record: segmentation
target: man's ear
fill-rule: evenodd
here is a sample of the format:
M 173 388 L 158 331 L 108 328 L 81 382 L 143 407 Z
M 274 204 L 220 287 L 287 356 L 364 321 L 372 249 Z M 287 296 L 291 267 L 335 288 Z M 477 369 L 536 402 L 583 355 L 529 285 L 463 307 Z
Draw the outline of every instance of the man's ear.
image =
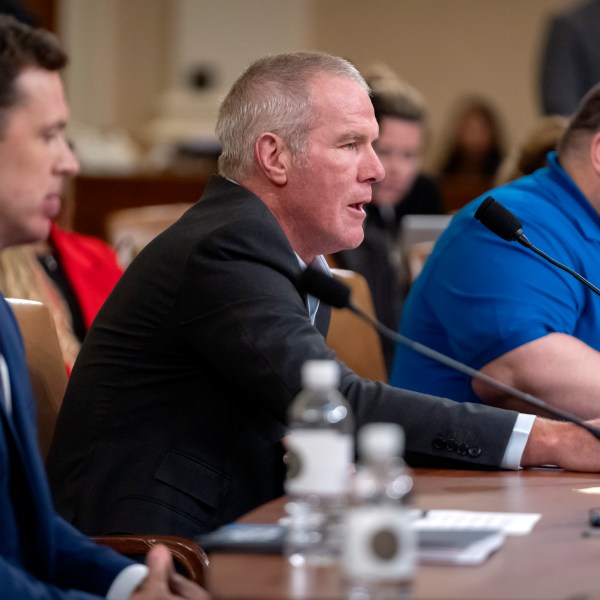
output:
M 287 182 L 288 176 L 288 169 L 290 164 L 288 147 L 279 136 L 270 132 L 265 132 L 259 136 L 255 144 L 255 152 L 257 163 L 267 177 L 274 183 L 278 185 L 283 185 Z
M 592 166 L 597 177 L 600 177 L 600 132 L 593 135 L 590 146 L 590 158 Z

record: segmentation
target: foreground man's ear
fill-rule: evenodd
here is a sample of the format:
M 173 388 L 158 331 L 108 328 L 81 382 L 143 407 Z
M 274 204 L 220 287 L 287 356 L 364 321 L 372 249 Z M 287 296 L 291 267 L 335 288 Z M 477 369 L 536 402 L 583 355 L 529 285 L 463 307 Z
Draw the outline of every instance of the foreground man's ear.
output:
M 288 176 L 288 169 L 291 163 L 291 158 L 289 150 L 282 138 L 275 134 L 270 132 L 265 132 L 258 137 L 255 144 L 255 155 L 258 166 L 270 181 L 278 185 L 283 185 L 287 182 Z

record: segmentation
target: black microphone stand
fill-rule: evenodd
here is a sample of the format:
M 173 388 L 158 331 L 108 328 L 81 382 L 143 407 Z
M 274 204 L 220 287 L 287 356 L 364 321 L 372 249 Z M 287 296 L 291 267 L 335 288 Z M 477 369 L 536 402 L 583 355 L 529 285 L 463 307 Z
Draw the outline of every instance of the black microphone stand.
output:
M 359 317 L 368 323 L 384 336 L 393 341 L 408 347 L 414 351 L 430 358 L 473 378 L 483 382 L 505 393 L 543 410 L 561 419 L 579 426 L 591 433 L 596 439 L 600 440 L 600 429 L 589 424 L 573 414 L 548 404 L 539 398 L 507 385 L 481 372 L 416 341 L 399 334 L 365 312 L 350 300 L 347 307 Z
M 595 293 L 600 296 L 600 289 L 574 270 L 556 260 L 549 255 L 532 244 L 528 238 L 522 232 L 515 237 L 516 241 L 525 247 L 531 250 L 555 266 L 563 270 L 575 278 L 586 286 Z
M 531 250 L 555 266 L 568 273 L 586 286 L 596 294 L 600 296 L 600 289 L 574 270 L 559 262 L 543 251 L 534 246 L 524 233 L 522 225 L 519 219 L 510 211 L 491 196 L 487 196 L 482 202 L 474 214 L 474 218 L 479 221 L 487 228 L 496 235 L 509 242 L 516 241 L 525 247 Z

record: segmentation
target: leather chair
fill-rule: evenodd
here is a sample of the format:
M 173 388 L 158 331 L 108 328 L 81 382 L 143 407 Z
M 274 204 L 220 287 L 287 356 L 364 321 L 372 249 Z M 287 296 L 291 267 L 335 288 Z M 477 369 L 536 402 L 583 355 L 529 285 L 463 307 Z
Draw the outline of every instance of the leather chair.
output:
M 21 331 L 24 343 L 27 363 L 37 407 L 38 431 L 41 451 L 44 459 L 47 455 L 67 383 L 67 376 L 53 319 L 47 307 L 40 302 L 7 298 L 15 315 Z M 168 547 L 176 563 L 188 578 L 202 585 L 205 583 L 205 572 L 208 566 L 208 559 L 205 553 L 193 540 L 177 536 L 153 535 L 112 535 L 93 537 L 97 543 L 110 546 L 116 551 L 127 556 L 142 557 L 154 544 L 161 543 Z
M 105 222 L 108 243 L 114 247 L 123 266 L 127 266 L 146 244 L 180 218 L 185 211 L 191 207 L 193 203 L 173 203 L 175 204 L 153 205 L 123 209 L 110 212 L 106 217 Z
M 433 249 L 435 241 L 421 241 L 414 244 L 408 249 L 407 258 L 410 282 L 413 283 L 420 273 L 426 261 Z
M 156 544 L 163 544 L 168 548 L 173 558 L 175 565 L 180 567 L 186 577 L 202 586 L 206 586 L 206 571 L 209 565 L 208 557 L 199 545 L 191 539 L 178 536 L 160 535 L 112 535 L 96 536 L 92 538 L 99 544 L 108 546 L 117 552 L 123 555 L 140 559 Z
M 378 333 L 366 322 L 347 309 L 332 309 L 330 325 L 326 341 L 327 345 L 335 351 L 339 359 L 360 376 L 373 380 L 387 382 L 387 375 L 380 338 Z M 353 302 L 368 314 L 374 317 L 374 311 L 371 294 L 365 278 L 358 273 L 348 270 L 333 268 L 332 272 L 335 277 L 350 287 Z
M 40 302 L 20 299 L 6 298 L 19 324 L 25 347 L 26 359 L 34 395 L 36 401 L 39 444 L 42 456 L 45 461 L 49 449 L 58 415 L 67 384 L 67 374 L 60 348 L 53 319 L 47 307 Z

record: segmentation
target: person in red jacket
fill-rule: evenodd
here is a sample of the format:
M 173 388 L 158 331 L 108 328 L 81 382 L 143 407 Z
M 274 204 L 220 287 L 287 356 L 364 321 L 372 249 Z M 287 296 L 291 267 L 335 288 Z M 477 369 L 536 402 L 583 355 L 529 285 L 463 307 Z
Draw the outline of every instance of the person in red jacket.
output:
M 11 247 L 0 252 L 0 290 L 7 297 L 15 297 L 40 301 L 47 305 L 55 321 L 61 350 L 69 374 L 84 337 L 98 311 L 120 277 L 123 271 L 112 248 L 99 239 L 60 228 L 56 223 L 52 223 L 48 239 L 35 244 Z

